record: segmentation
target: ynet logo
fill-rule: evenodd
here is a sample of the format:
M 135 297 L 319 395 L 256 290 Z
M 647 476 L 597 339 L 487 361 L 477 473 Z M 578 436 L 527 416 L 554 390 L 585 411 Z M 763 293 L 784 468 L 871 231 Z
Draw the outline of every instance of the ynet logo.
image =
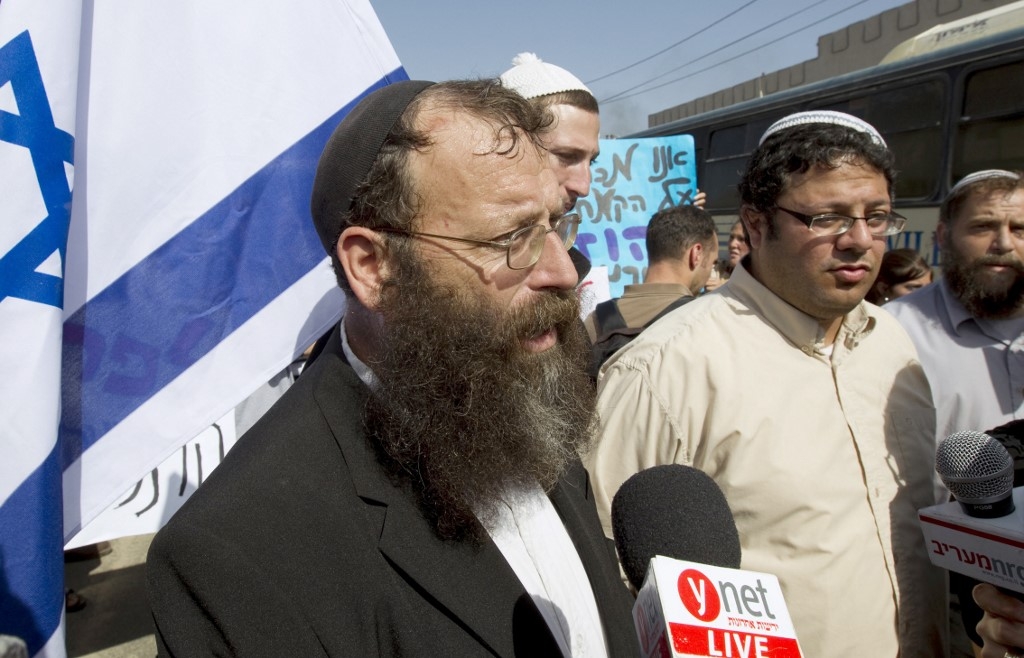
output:
M 680 598 L 687 611 L 698 620 L 708 622 L 717 619 L 722 609 L 724 599 L 724 608 L 727 613 L 743 614 L 757 618 L 765 616 L 770 619 L 775 619 L 766 597 L 767 591 L 758 579 L 756 586 L 746 585 L 737 586 L 734 582 L 720 581 L 717 586 L 703 573 L 695 569 L 686 569 L 680 574 L 677 583 Z
M 675 588 L 687 619 L 670 620 L 671 638 L 675 655 L 733 658 L 752 658 L 799 657 L 800 653 L 776 580 L 764 574 L 708 567 L 699 569 L 691 566 L 681 570 L 675 580 Z

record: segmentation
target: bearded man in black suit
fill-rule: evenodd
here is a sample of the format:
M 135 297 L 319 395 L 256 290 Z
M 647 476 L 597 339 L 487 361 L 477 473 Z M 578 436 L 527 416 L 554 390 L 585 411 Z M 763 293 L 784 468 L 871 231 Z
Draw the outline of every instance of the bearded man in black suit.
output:
M 585 368 L 589 352 L 575 289 L 577 274 L 568 255 L 580 218 L 566 212 L 542 146 L 552 117 L 494 81 L 431 83 L 405 80 L 369 94 L 338 126 L 320 158 L 312 198 L 313 219 L 346 295 L 347 311 L 323 351 L 287 394 L 254 426 L 153 542 L 148 561 L 149 587 L 161 655 L 357 655 L 637 655 L 628 595 L 598 521 L 587 474 L 578 459 L 591 440 L 594 396 Z

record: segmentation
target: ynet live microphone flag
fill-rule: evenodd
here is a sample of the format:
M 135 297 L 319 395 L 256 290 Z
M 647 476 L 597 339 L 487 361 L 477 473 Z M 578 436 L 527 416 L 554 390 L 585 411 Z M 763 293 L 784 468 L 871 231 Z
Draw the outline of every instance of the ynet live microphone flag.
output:
M 365 93 L 407 77 L 367 0 L 87 3 L 70 0 L 4 0 L 0 10 L 0 339 L 5 355 L 0 388 L 0 633 L 25 639 L 31 655 L 64 656 L 62 545 L 139 478 L 283 368 L 340 316 L 342 300 L 309 218 L 309 199 L 316 160 L 333 127 Z
M 633 608 L 633 616 L 642 655 L 646 658 L 801 658 L 802 654 L 778 579 L 771 574 L 714 566 L 660 556 L 651 559 L 647 574 Z

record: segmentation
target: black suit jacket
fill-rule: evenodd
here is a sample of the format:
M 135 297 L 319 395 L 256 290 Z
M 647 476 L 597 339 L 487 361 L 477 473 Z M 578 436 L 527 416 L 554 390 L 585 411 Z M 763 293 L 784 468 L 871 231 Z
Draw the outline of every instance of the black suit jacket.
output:
M 540 613 L 493 542 L 480 545 L 440 540 L 417 508 L 415 496 L 407 483 L 389 478 L 363 433 L 360 415 L 368 393 L 343 356 L 337 330 L 318 359 L 275 406 L 237 444 L 213 474 L 153 540 L 146 572 L 161 656 L 400 656 L 530 656 L 559 655 L 557 645 Z M 613 552 L 600 527 L 586 470 L 577 461 L 549 495 L 578 551 L 597 599 L 610 656 L 639 654 L 630 614 L 632 599 L 621 582 Z

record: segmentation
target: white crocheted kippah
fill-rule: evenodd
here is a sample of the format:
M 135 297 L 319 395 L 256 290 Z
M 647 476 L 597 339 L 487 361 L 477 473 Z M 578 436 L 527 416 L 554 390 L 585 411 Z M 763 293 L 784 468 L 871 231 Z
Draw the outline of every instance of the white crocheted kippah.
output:
M 870 136 L 874 142 L 883 147 L 887 146 L 884 140 L 878 131 L 868 123 L 854 116 L 842 112 L 827 110 L 815 110 L 795 113 L 787 116 L 772 124 L 760 138 L 759 147 L 772 134 L 797 126 L 811 124 L 830 124 L 843 126 Z
M 522 96 L 527 99 L 573 90 L 580 90 L 591 93 L 589 89 L 575 76 L 563 68 L 544 62 L 534 53 L 525 52 L 517 55 L 513 60 L 513 66 L 500 76 L 503 85 L 517 92 Z
M 952 196 L 962 189 L 968 186 L 983 180 L 998 178 L 1004 178 L 1014 180 L 1020 180 L 1019 175 L 1010 171 L 998 169 L 988 169 L 974 172 L 966 176 L 956 183 L 950 191 L 949 195 Z

